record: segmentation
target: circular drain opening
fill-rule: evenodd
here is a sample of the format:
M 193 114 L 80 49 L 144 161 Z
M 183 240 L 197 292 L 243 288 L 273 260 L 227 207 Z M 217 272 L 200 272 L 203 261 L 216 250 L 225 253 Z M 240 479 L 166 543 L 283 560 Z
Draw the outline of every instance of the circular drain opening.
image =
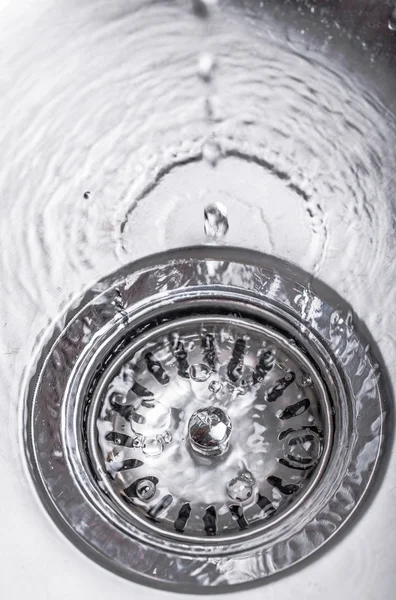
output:
M 50 341 L 42 356 L 28 392 L 27 449 L 33 475 L 50 513 L 76 544 L 110 569 L 143 582 L 194 590 L 206 586 L 226 586 L 257 580 L 299 562 L 331 538 L 357 507 L 371 481 L 381 453 L 384 430 L 384 382 L 378 381 L 377 364 L 369 350 L 367 337 L 355 329 L 350 315 L 339 308 L 340 299 L 290 266 L 267 257 L 247 254 L 240 250 L 199 248 L 178 251 L 127 267 L 89 292 L 79 307 L 70 312 L 64 330 Z
M 201 537 L 214 536 L 225 541 L 245 537 L 287 516 L 310 493 L 324 469 L 331 449 L 333 428 L 330 401 L 324 384 L 310 358 L 290 339 L 274 329 L 245 319 L 219 315 L 196 315 L 180 319 L 174 319 L 138 337 L 115 357 L 97 385 L 90 406 L 86 432 L 89 443 L 89 451 L 97 478 L 106 473 L 102 480 L 108 495 L 131 520 L 160 534 L 202 543 Z

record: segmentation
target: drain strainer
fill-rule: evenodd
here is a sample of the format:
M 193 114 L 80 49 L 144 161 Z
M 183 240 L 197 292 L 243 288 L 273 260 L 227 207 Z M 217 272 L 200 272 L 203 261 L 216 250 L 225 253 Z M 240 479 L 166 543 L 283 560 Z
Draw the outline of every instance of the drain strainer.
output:
M 257 580 L 296 563 L 322 545 L 346 521 L 363 496 L 379 458 L 383 433 L 384 408 L 376 368 L 363 337 L 354 329 L 351 316 L 330 304 L 324 287 L 317 296 L 302 275 L 264 257 L 243 256 L 243 252 L 212 248 L 175 252 L 171 258 L 158 256 L 124 270 L 92 290 L 77 309 L 71 310 L 66 327 L 48 344 L 29 392 L 28 450 L 33 472 L 48 509 L 79 546 L 116 572 L 148 582 L 161 582 L 182 590 L 211 585 L 224 586 Z
M 301 500 L 312 488 L 328 456 L 332 438 L 331 408 L 325 387 L 309 360 L 296 345 L 275 330 L 234 316 L 197 316 L 175 319 L 137 338 L 114 360 L 97 387 L 89 412 L 88 424 L 90 451 L 96 473 L 106 472 L 103 482 L 110 497 L 123 508 L 130 511 L 130 518 L 167 535 L 200 540 L 209 536 L 233 536 L 239 540 L 238 532 L 263 527 L 275 516 L 279 517 Z

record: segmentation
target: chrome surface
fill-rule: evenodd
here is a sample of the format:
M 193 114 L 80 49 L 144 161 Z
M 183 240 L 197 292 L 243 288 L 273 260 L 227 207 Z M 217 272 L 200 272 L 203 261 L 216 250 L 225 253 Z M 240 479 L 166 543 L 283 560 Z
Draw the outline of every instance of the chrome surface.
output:
M 289 514 L 296 504 L 302 504 L 321 476 L 331 450 L 333 431 L 330 400 L 316 369 L 294 342 L 273 329 L 245 319 L 229 316 L 196 314 L 205 295 L 197 295 L 195 304 L 187 303 L 185 310 L 196 315 L 178 319 L 171 316 L 169 323 L 149 330 L 130 344 L 115 358 L 98 383 L 88 410 L 87 431 L 90 458 L 93 462 L 96 477 L 123 512 L 132 507 L 131 517 L 143 527 L 178 538 L 182 544 L 188 540 L 203 543 L 208 535 L 224 542 L 246 538 Z M 148 480 L 155 482 L 156 492 L 149 504 L 136 496 L 136 485 Z M 238 495 L 248 481 L 251 491 L 243 507 L 228 502 L 230 495 Z M 219 294 L 218 302 L 226 312 L 236 308 Z M 308 390 L 301 385 L 308 377 L 310 382 Z M 178 310 L 183 311 L 183 301 L 179 300 Z
M 188 425 L 188 433 L 189 441 L 193 450 L 204 456 L 218 456 L 227 452 L 232 431 L 232 423 L 228 415 L 223 409 L 214 406 L 210 406 L 206 408 L 199 409 L 191 415 Z
M 0 597 L 16 599 L 103 600 L 133 596 L 134 600 L 167 600 L 168 591 L 233 591 L 233 598 L 255 600 L 333 599 L 364 600 L 393 597 L 396 581 L 396 455 L 393 441 L 396 370 L 395 202 L 396 92 L 396 21 L 394 0 L 88 0 L 43 0 L 39 2 L 0 0 L 0 208 L 0 274 L 1 286 L 0 361 L 0 457 L 1 485 L 0 553 L 2 557 Z M 382 418 L 376 419 L 370 384 L 362 402 L 356 387 L 350 397 L 361 429 L 342 416 L 350 431 L 338 444 L 352 459 L 350 485 L 341 486 L 330 512 L 294 544 L 283 545 L 253 561 L 231 554 L 227 560 L 211 556 L 212 572 L 194 570 L 194 585 L 186 587 L 182 569 L 191 563 L 168 558 L 172 582 L 167 584 L 158 554 L 130 546 L 120 527 L 115 533 L 102 516 L 86 508 L 87 496 L 76 492 L 73 457 L 76 451 L 59 433 L 64 382 L 84 345 L 114 316 L 122 326 L 122 303 L 117 293 L 100 296 L 128 274 L 127 265 L 152 254 L 209 242 L 238 248 L 231 260 L 254 263 L 241 249 L 264 253 L 288 262 L 290 279 L 298 281 L 295 307 L 290 286 L 280 303 L 315 330 L 327 329 L 328 346 L 352 366 L 342 383 L 347 390 L 356 374 L 364 386 L 356 360 L 348 356 L 346 334 L 351 329 L 368 347 L 383 402 Z M 57 386 L 41 395 L 49 411 L 37 409 L 36 431 L 43 420 L 39 448 L 40 470 L 36 469 L 32 442 L 28 437 L 32 396 L 42 367 L 66 325 L 68 329 L 53 358 L 59 373 Z M 312 556 L 277 576 L 278 566 L 299 558 L 291 555 L 302 543 Z M 365 488 L 362 506 L 336 536 L 314 553 L 314 547 L 340 529 Z M 87 323 L 71 326 L 72 318 L 95 298 Z M 250 492 L 241 480 L 232 486 L 233 494 Z M 154 482 L 140 484 L 143 496 L 152 494 Z M 306 293 L 311 275 L 316 285 L 313 296 Z M 323 318 L 314 324 L 314 316 L 323 306 Z M 244 585 L 254 580 L 265 588 Z M 340 410 L 333 415 L 337 429 Z
M 263 256 L 243 255 L 240 250 L 199 248 L 172 253 L 172 257 L 154 257 L 147 263 L 131 265 L 99 286 L 101 291 L 82 304 L 44 358 L 30 397 L 30 453 L 36 480 L 55 519 L 64 519 L 74 542 L 100 553 L 107 566 L 128 576 L 166 584 L 195 590 L 203 586 L 223 587 L 233 584 L 238 569 L 238 583 L 258 580 L 290 566 L 316 550 L 336 532 L 358 506 L 374 474 L 382 448 L 386 393 L 383 398 L 367 343 L 340 312 L 331 309 L 323 287 L 317 297 L 310 282 L 310 312 L 300 300 L 305 286 L 290 277 L 289 267 Z M 229 451 L 219 456 L 201 457 L 187 445 L 189 418 L 199 407 L 214 406 L 212 397 L 232 422 Z M 206 343 L 195 343 L 208 333 L 227 342 L 214 380 L 223 386 L 209 386 L 207 369 L 213 357 Z M 244 438 L 256 432 L 259 452 L 241 443 L 239 469 L 233 461 L 233 439 L 239 431 Z M 175 427 L 174 408 L 179 401 L 186 410 L 185 425 Z M 72 339 L 74 350 L 65 368 L 56 366 Z M 249 339 L 247 354 L 242 363 L 237 341 Z M 254 413 L 238 409 L 238 402 L 251 404 Z M 266 426 L 255 430 L 255 410 Z M 271 366 L 268 382 L 263 376 L 262 365 Z M 190 348 L 191 356 L 180 348 L 184 339 Z M 260 349 L 264 349 L 264 362 L 259 363 Z M 207 364 L 199 361 L 206 350 Z M 148 380 L 154 389 L 148 396 Z M 123 301 L 109 302 L 115 295 Z M 172 452 L 181 460 L 171 460 Z M 308 472 L 300 469 L 302 460 Z M 299 404 L 307 396 L 309 403 Z M 361 460 L 369 452 L 370 460 Z

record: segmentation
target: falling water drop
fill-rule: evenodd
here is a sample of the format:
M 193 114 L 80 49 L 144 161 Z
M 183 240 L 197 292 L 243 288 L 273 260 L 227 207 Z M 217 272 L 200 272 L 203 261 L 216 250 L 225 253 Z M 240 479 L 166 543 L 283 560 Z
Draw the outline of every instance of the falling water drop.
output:
M 388 20 L 388 28 L 392 31 L 396 31 L 396 7 L 395 7 L 392 12 Z
M 203 52 L 199 57 L 198 64 L 198 75 L 203 81 L 208 82 L 211 80 L 213 72 L 215 65 L 215 61 L 214 57 L 211 53 L 207 52 Z
M 209 139 L 204 145 L 202 149 L 202 155 L 205 160 L 214 168 L 217 164 L 221 155 L 221 149 L 220 145 L 217 141 L 213 139 Z
M 217 4 L 217 0 L 192 0 L 192 8 L 193 12 L 197 17 L 204 18 L 208 18 L 209 14 L 210 8 L 215 6 Z
M 213 238 L 222 238 L 228 233 L 229 225 L 227 214 L 227 209 L 222 203 L 217 202 L 212 204 L 207 205 L 204 210 L 204 231 L 207 236 Z

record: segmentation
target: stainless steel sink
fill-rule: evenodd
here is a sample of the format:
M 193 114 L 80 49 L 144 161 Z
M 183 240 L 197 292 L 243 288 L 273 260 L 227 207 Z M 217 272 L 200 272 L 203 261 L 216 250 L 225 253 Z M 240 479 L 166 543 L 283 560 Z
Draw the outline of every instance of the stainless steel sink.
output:
M 3 565 L 0 589 L 4 597 L 105 598 L 131 594 L 136 597 L 165 598 L 170 593 L 234 593 L 254 597 L 371 599 L 392 596 L 396 550 L 392 528 L 395 515 L 394 390 L 396 379 L 395 193 L 396 185 L 396 3 L 385 1 L 286 1 L 176 0 L 0 2 L 0 34 L 1 264 L 0 382 L 3 394 L 0 445 L 2 484 L 0 543 Z

